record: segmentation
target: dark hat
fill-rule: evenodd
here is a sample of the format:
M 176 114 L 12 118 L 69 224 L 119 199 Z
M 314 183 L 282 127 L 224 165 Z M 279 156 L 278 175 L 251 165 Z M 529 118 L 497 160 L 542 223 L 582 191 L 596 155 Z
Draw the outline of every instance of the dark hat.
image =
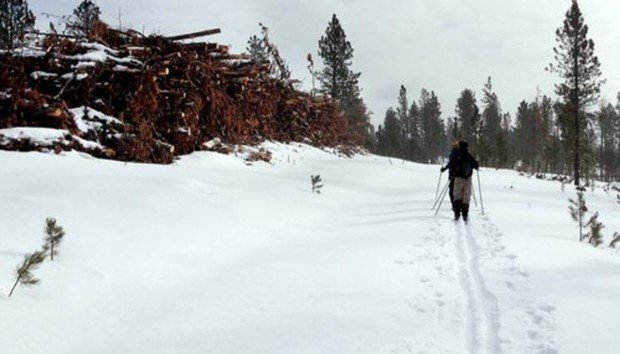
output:
M 464 151 L 467 151 L 469 146 L 469 144 L 465 141 L 459 141 L 459 148 Z

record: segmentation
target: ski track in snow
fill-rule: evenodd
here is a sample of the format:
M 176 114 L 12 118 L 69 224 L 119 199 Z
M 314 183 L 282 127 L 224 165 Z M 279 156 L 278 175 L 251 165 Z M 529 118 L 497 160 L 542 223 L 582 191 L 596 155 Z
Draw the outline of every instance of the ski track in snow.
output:
M 459 278 L 462 289 L 465 296 L 465 301 L 462 305 L 464 317 L 464 326 L 463 330 L 464 334 L 465 349 L 471 353 L 478 352 L 479 346 L 478 338 L 480 329 L 478 323 L 477 316 L 478 318 L 477 309 L 480 307 L 476 303 L 472 282 L 469 260 L 463 245 L 463 241 L 459 225 L 455 224 L 456 232 L 456 256 L 459 266 Z
M 498 335 L 499 327 L 497 303 L 497 298 L 485 286 L 485 281 L 480 272 L 479 265 L 479 247 L 471 232 L 471 225 L 456 224 L 456 251 L 460 266 L 459 274 L 463 290 L 467 299 L 464 310 L 466 319 L 465 332 L 465 342 L 469 353 L 501 353 L 500 344 Z
M 488 272 L 492 273 L 501 280 L 494 284 L 497 288 L 503 285 L 502 300 L 504 304 L 503 312 L 499 310 L 498 299 L 492 292 L 488 292 L 492 305 L 490 315 L 496 329 L 498 349 L 505 345 L 504 353 L 520 352 L 553 354 L 557 353 L 556 329 L 553 306 L 533 300 L 524 296 L 520 291 L 528 286 L 529 272 L 518 265 L 517 261 L 518 256 L 508 252 L 502 241 L 503 234 L 494 224 L 488 216 L 478 214 L 475 234 L 468 228 L 467 238 L 475 243 L 478 263 L 483 253 L 488 267 Z M 518 329 L 513 328 L 507 333 L 501 333 L 499 324 L 501 317 L 513 319 L 512 323 L 522 323 Z M 479 239 L 481 246 L 475 241 Z M 509 305 L 509 311 L 505 305 Z
M 414 244 L 417 254 L 415 261 L 418 265 L 417 271 L 422 272 L 430 268 L 436 269 L 435 277 L 426 274 L 419 280 L 426 285 L 426 294 L 440 294 L 439 298 L 434 303 L 429 295 L 419 295 L 409 306 L 419 312 L 430 312 L 436 316 L 438 324 L 447 325 L 448 321 L 452 321 L 453 330 L 460 333 L 461 346 L 457 348 L 439 345 L 433 346 L 430 352 L 487 353 L 557 353 L 556 332 L 553 306 L 530 299 L 519 290 L 527 289 L 529 272 L 518 265 L 517 256 L 508 252 L 502 241 L 503 234 L 493 223 L 487 214 L 473 213 L 473 219 L 466 225 L 461 221 L 456 223 L 445 217 L 429 218 L 426 223 L 431 235 L 426 234 L 422 239 L 423 244 Z M 449 299 L 442 295 L 451 291 L 460 292 L 462 296 Z M 433 333 L 428 336 L 436 343 L 441 342 L 442 336 Z M 504 322 L 510 323 L 510 328 L 501 328 Z M 432 305 L 430 309 L 423 306 Z

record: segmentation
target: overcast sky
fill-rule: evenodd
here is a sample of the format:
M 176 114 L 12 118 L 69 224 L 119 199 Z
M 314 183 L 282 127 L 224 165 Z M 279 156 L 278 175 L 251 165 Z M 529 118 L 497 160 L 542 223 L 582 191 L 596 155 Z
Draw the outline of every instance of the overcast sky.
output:
M 337 14 L 354 49 L 354 70 L 362 72 L 361 84 L 365 101 L 373 113 L 373 124 L 381 123 L 387 108 L 394 105 L 401 83 L 408 88 L 410 99 L 418 99 L 421 88 L 435 91 L 441 101 L 444 119 L 453 115 L 456 99 L 464 88 L 474 89 L 479 99 L 485 79 L 491 75 L 504 110 L 513 113 L 521 99 L 534 99 L 538 86 L 543 94 L 553 95 L 553 84 L 558 78 L 543 69 L 553 60 L 554 32 L 561 24 L 572 0 L 289 0 L 124 0 L 98 0 L 104 20 L 113 24 L 118 24 L 118 12 L 121 7 L 123 25 L 164 34 L 174 34 L 219 27 L 223 33 L 207 39 L 232 46 L 233 52 L 243 52 L 249 36 L 260 33 L 258 23 L 262 22 L 269 27 L 272 40 L 290 64 L 294 77 L 302 79 L 307 86 L 310 82 L 305 59 L 308 52 L 317 57 L 317 41 L 324 32 L 332 14 Z M 620 12 L 620 0 L 581 0 L 580 4 L 602 64 L 603 75 L 607 82 L 603 89 L 603 96 L 613 103 L 620 88 L 620 27 L 617 23 L 617 16 Z M 50 21 L 42 13 L 68 14 L 80 0 L 29 0 L 40 27 Z

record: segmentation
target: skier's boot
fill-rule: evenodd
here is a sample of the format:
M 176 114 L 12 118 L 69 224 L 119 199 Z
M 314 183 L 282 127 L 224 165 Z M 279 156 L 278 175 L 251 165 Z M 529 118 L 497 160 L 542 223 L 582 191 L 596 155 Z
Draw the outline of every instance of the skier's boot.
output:
M 461 206 L 462 202 L 460 201 L 454 201 L 453 206 L 454 216 L 454 220 L 457 221 L 460 219 L 461 213 Z
M 464 222 L 467 222 L 468 220 L 469 204 L 462 204 L 461 206 L 463 218 Z

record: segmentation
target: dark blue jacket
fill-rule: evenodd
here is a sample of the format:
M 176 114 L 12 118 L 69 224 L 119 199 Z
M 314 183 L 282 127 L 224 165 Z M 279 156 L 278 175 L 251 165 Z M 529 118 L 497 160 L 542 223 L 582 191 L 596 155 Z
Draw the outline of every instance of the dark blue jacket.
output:
M 454 177 L 467 178 L 471 176 L 465 176 L 462 166 L 468 163 L 472 169 L 479 169 L 479 162 L 465 149 L 461 148 L 455 151 L 457 152 L 454 155 L 451 153 L 449 161 L 445 168 L 449 170 Z

